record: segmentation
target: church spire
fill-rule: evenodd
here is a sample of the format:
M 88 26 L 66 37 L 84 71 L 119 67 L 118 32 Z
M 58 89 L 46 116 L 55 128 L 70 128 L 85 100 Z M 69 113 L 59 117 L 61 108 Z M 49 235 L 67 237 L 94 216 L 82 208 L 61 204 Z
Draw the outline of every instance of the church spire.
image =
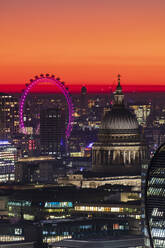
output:
M 118 84 L 116 88 L 116 91 L 114 93 L 114 105 L 124 105 L 124 95 L 122 91 L 122 86 L 121 88 L 120 81 L 121 76 L 122 75 L 118 74 Z

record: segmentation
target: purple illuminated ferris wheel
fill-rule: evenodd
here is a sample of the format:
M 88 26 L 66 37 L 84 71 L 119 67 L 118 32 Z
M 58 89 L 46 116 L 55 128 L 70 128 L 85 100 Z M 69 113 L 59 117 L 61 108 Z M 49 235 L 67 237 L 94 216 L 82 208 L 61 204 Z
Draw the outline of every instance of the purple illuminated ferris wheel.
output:
M 45 83 L 45 82 L 49 83 L 54 84 L 59 88 L 65 97 L 66 100 L 68 105 L 68 111 L 69 115 L 68 122 L 66 130 L 66 139 L 68 139 L 72 130 L 73 123 L 74 119 L 73 114 L 74 114 L 74 110 L 71 96 L 67 88 L 65 87 L 63 82 L 61 82 L 59 78 L 55 78 L 55 76 L 54 75 L 44 74 L 46 75 L 41 74 L 40 76 L 35 76 L 35 79 L 30 79 L 30 84 L 28 84 L 26 88 L 23 92 L 21 96 L 19 108 L 19 123 L 20 129 L 22 133 L 27 134 L 26 129 L 24 122 L 24 105 L 27 97 L 33 87 L 41 83 Z

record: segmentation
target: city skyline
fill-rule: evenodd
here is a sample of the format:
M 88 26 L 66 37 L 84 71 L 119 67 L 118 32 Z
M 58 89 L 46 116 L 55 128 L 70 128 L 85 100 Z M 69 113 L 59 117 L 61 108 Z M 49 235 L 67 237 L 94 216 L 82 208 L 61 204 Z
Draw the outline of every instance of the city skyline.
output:
M 34 0 L 1 0 L 0 5 L 0 25 L 1 29 L 0 50 L 0 212 L 0 247 L 27 247 L 32 248 L 79 247 L 128 247 L 164 247 L 165 230 L 164 209 L 160 207 L 165 197 L 165 174 L 164 163 L 165 150 L 165 78 L 164 74 L 165 62 L 165 32 L 165 0 L 137 0 Z
M 1 75 L 0 80 L 1 91 L 18 91 L 22 90 L 29 79 L 41 73 L 54 73 L 69 85 L 72 91 L 79 91 L 80 85 L 85 85 L 92 91 L 101 85 L 103 91 L 108 91 L 113 84 L 117 84 L 116 76 L 119 72 L 122 76 L 122 80 L 123 90 L 152 91 L 157 91 L 164 90 L 164 77 L 165 55 L 164 45 L 165 37 L 163 32 L 165 21 L 164 12 L 165 8 L 165 4 L 162 0 L 156 1 L 117 1 L 76 1 L 72 0 L 68 1 L 26 1 L 15 0 L 1 2 L 1 24 L 2 36 L 0 50 L 1 56 L 0 71 Z M 156 85 L 162 85 L 157 90 Z M 152 86 L 148 89 L 148 85 Z

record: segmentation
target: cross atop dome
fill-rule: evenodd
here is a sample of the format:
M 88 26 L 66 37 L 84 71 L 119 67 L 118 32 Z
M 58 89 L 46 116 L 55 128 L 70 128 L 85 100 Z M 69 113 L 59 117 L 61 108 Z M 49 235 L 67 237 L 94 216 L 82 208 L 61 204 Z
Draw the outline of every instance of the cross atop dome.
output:
M 122 88 L 120 84 L 120 81 L 121 75 L 119 74 L 117 75 L 118 79 L 117 78 L 118 84 L 116 90 L 117 91 L 121 91 L 122 93 Z
M 115 107 L 117 105 L 124 105 L 124 95 L 122 91 L 122 86 L 121 88 L 120 81 L 121 76 L 119 73 L 117 77 L 118 77 L 118 84 L 116 88 L 116 91 L 114 93 L 114 103 Z
M 120 86 L 120 79 L 121 75 L 119 73 L 118 75 L 118 86 Z

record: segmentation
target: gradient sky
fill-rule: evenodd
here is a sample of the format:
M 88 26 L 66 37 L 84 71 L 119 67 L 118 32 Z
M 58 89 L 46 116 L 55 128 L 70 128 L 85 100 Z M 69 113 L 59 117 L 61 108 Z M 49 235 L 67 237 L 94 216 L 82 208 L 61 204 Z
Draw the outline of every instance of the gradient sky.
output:
M 2 90 L 5 85 L 11 89 L 11 85 L 25 84 L 31 78 L 35 75 L 42 73 L 54 73 L 69 85 L 109 85 L 113 84 L 119 72 L 122 76 L 121 80 L 124 85 L 165 85 L 165 0 L 0 0 L 0 73 L 0 85 Z

